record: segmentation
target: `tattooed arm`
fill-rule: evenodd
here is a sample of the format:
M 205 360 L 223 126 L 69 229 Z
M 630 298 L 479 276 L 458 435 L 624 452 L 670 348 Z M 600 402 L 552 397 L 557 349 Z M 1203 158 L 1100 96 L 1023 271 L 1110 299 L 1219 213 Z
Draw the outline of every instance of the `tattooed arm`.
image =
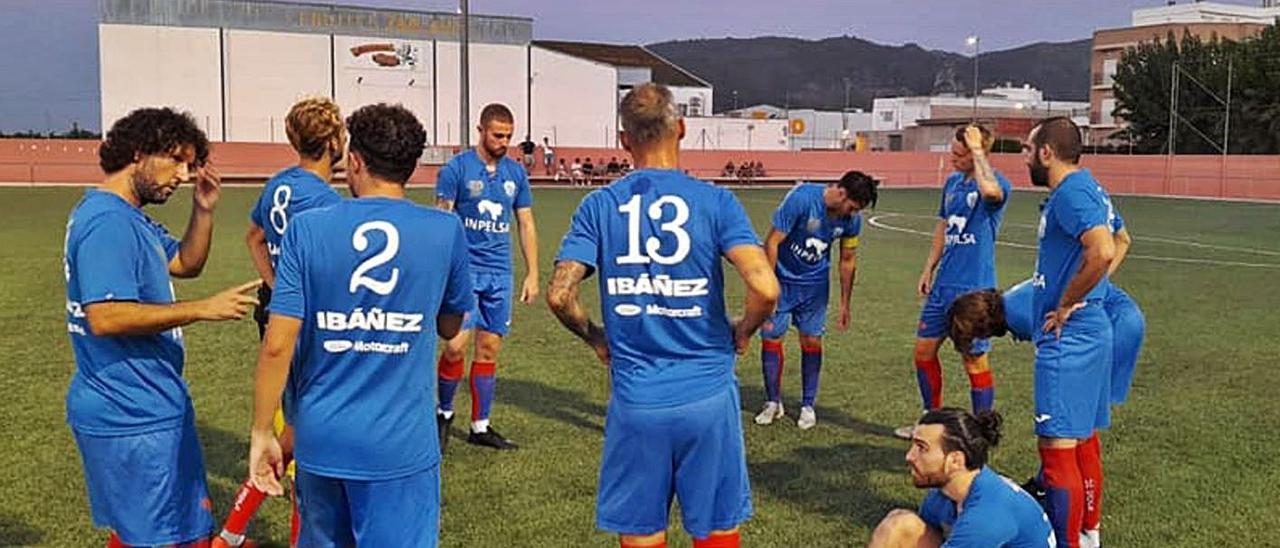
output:
M 608 366 L 609 360 L 609 350 L 603 327 L 591 321 L 579 300 L 579 286 L 588 273 L 588 267 L 575 261 L 565 260 L 557 263 L 547 290 L 546 298 L 551 311 L 566 328 L 591 346 L 601 361 Z
M 987 157 L 987 150 L 984 137 L 980 129 L 975 126 L 971 126 L 966 129 L 965 136 L 965 142 L 972 155 L 974 166 L 974 176 L 983 199 L 989 202 L 1002 202 L 1005 198 L 1004 193 L 999 183 Z

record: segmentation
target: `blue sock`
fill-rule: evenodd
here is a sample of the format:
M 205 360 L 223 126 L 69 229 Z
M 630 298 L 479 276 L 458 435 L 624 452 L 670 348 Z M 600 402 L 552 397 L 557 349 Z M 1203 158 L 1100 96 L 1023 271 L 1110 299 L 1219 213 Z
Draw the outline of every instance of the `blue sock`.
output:
M 802 349 L 802 406 L 813 407 L 816 399 L 822 362 L 822 348 L 821 345 Z
M 783 367 L 783 347 L 780 341 L 773 341 L 763 340 L 761 350 L 763 378 L 766 397 L 767 402 L 781 402 L 781 382 Z

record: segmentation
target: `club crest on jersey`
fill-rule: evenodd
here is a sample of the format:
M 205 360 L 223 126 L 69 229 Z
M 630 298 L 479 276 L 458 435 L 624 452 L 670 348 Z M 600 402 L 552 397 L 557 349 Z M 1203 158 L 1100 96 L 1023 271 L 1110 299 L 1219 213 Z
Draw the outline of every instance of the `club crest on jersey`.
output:
M 504 191 L 508 197 L 514 197 L 516 192 L 517 186 L 515 182 L 510 180 L 504 181 L 503 187 Z
M 471 197 L 476 197 L 482 194 L 484 187 L 484 182 L 479 180 L 472 180 L 468 182 L 468 189 Z
M 969 208 L 973 208 L 977 204 L 978 196 L 978 192 L 972 191 L 966 195 L 966 203 Z
M 811 217 L 808 219 L 806 227 L 809 233 L 816 233 L 821 227 L 821 219 Z

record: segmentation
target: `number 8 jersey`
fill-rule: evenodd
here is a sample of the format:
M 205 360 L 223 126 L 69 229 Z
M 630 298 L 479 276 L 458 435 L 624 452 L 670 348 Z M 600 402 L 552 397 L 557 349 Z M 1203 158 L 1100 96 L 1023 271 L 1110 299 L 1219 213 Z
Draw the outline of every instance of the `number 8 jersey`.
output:
M 643 169 L 589 195 L 579 204 L 556 260 L 578 261 L 598 273 L 604 324 L 610 347 L 613 397 L 629 404 L 665 406 L 700 400 L 735 382 L 732 333 L 724 302 L 722 256 L 736 246 L 761 244 L 742 206 L 732 193 L 672 170 Z
M 425 470 L 440 460 L 434 415 L 434 367 L 437 314 L 463 314 L 474 305 L 466 241 L 458 217 L 398 198 L 359 198 L 296 216 L 285 233 L 271 313 L 302 320 L 285 399 L 295 431 L 297 463 L 306 472 L 333 478 L 377 481 L 398 478 Z

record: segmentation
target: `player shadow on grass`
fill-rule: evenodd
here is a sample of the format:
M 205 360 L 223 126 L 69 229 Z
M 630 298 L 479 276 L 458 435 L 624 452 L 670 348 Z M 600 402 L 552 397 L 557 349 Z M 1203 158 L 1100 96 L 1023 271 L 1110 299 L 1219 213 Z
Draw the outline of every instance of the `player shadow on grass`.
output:
M 761 462 L 748 462 L 753 489 L 767 495 L 844 522 L 848 520 L 872 529 L 891 508 L 915 508 L 919 502 L 883 496 L 870 480 L 871 473 L 880 472 L 901 476 L 904 482 L 910 482 L 904 459 L 905 446 L 882 446 L 852 443 L 844 443 L 831 447 L 799 447 L 792 450 L 788 458 Z
M 28 546 L 41 544 L 44 539 L 44 533 L 32 527 L 13 515 L 5 513 L 0 513 L 0 546 Z
M 215 523 L 220 528 L 233 503 L 236 492 L 248 475 L 247 459 L 249 448 L 247 437 L 198 421 L 197 430 L 204 454 L 210 499 L 212 503 Z M 249 536 L 259 540 L 259 546 L 266 548 L 288 546 L 284 543 L 264 542 L 260 539 L 289 539 L 289 524 L 287 520 L 280 523 L 255 518 L 249 529 Z M 264 509 L 273 503 L 269 501 L 263 504 Z
M 839 409 L 822 405 L 819 401 L 815 407 L 815 412 L 818 418 L 817 429 L 832 425 L 849 430 L 870 435 L 893 438 L 893 427 L 868 422 L 848 414 Z M 744 420 L 744 427 L 756 426 L 750 423 L 754 416 L 762 409 L 764 402 L 761 386 L 741 386 L 741 401 L 745 415 Z M 788 415 L 783 421 L 790 420 L 794 426 L 794 420 L 799 410 L 798 401 L 793 408 L 784 400 Z
M 605 405 L 588 399 L 584 393 L 562 389 L 535 381 L 507 377 L 500 381 L 498 398 L 501 403 L 515 406 L 530 413 L 558 421 L 575 428 L 603 434 L 603 422 L 606 412 Z

